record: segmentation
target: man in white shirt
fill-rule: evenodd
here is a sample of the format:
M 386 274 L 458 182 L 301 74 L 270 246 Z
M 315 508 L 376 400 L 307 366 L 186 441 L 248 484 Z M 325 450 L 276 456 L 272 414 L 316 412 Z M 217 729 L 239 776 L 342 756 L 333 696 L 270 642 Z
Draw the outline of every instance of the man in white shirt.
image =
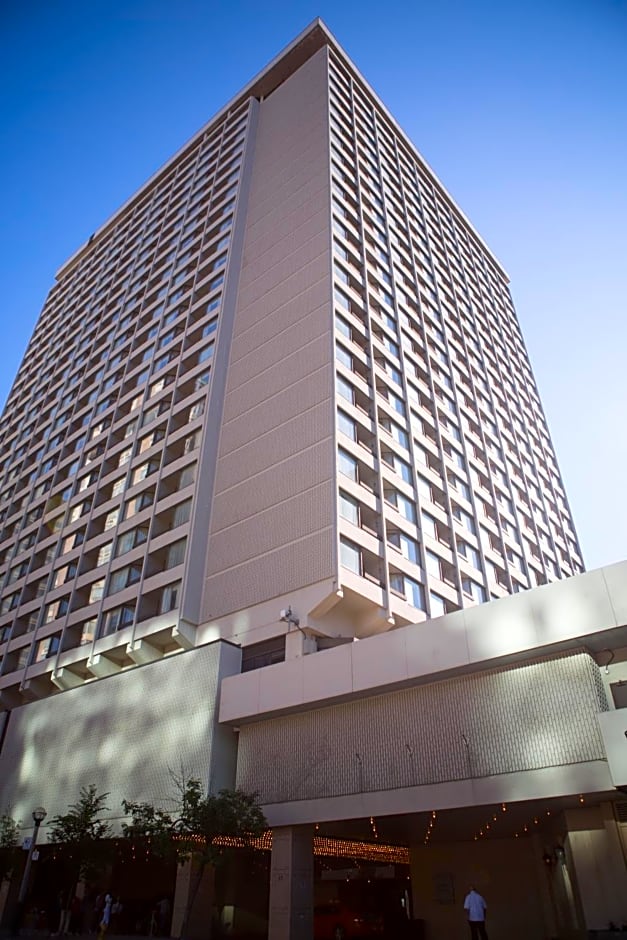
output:
M 485 925 L 487 905 L 483 897 L 472 886 L 464 901 L 464 909 L 466 912 L 471 932 L 471 940 L 488 940 Z

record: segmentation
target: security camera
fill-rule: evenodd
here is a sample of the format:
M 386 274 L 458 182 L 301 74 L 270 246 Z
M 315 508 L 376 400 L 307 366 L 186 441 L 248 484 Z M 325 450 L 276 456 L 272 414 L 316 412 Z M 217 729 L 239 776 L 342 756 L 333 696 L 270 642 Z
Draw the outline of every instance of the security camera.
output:
M 280 611 L 280 621 L 288 623 L 288 625 L 292 625 L 298 627 L 300 622 L 298 617 L 293 614 L 291 607 L 289 607 Z

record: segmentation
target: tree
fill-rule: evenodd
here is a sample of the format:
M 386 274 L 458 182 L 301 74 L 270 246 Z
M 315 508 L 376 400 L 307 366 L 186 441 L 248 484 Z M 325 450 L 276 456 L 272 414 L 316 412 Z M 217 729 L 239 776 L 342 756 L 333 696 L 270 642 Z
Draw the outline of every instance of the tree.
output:
M 123 801 L 123 808 L 126 815 L 131 817 L 131 822 L 122 825 L 125 837 L 132 839 L 149 840 L 153 852 L 161 857 L 174 859 L 180 864 L 192 859 L 195 864 L 195 874 L 185 908 L 180 936 L 186 937 L 191 913 L 207 866 L 217 866 L 223 859 L 225 838 L 237 840 L 243 846 L 247 845 L 267 828 L 267 822 L 257 800 L 257 795 L 239 790 L 222 789 L 216 794 L 205 794 L 200 780 L 182 775 L 172 775 L 178 792 L 175 811 L 171 813 L 152 804 Z
M 4 813 L 0 814 L 0 885 L 11 873 L 14 866 L 19 830 L 18 824 L 9 813 L 5 811 Z
M 55 816 L 52 820 L 49 841 L 58 845 L 60 854 L 69 862 L 72 875 L 72 884 L 68 885 L 68 905 L 74 894 L 78 880 L 90 881 L 104 868 L 111 854 L 111 846 L 105 841 L 111 836 L 111 826 L 99 817 L 108 810 L 106 803 L 109 793 L 99 794 L 96 785 L 92 784 L 81 788 L 78 802 L 69 805 L 67 813 Z

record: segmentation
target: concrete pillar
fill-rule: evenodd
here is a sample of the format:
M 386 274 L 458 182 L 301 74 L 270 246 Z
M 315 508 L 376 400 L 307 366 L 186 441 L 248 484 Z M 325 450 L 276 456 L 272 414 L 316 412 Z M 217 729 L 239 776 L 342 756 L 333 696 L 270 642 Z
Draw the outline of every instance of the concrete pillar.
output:
M 4 912 L 7 905 L 7 901 L 9 893 L 10 885 L 11 884 L 9 878 L 4 880 L 0 881 L 0 924 L 2 923 L 4 916 Z
M 610 921 L 619 924 L 627 922 L 627 868 L 616 823 L 610 804 L 604 803 L 599 807 L 583 808 L 565 812 L 568 831 L 566 843 L 567 853 L 574 869 L 579 898 L 586 930 L 606 929 Z
M 293 629 L 285 635 L 285 654 L 286 660 L 297 659 L 317 651 L 317 645 L 315 637 L 309 636 L 297 629 Z
M 268 940 L 313 940 L 313 828 L 309 826 L 273 828 L 270 883 Z
M 205 938 L 211 936 L 211 926 L 214 895 L 214 868 L 208 865 L 205 869 L 190 915 L 187 933 L 187 938 Z M 185 910 L 195 885 L 198 869 L 196 864 L 191 859 L 185 863 L 178 866 L 177 871 L 170 935 L 174 937 L 180 937 L 183 923 Z

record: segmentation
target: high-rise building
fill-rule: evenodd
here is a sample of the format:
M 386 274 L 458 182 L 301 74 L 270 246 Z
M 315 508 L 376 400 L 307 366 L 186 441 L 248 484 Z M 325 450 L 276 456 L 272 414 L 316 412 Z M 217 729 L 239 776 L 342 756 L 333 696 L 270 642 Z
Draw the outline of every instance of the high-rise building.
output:
M 0 802 L 28 818 L 31 803 L 60 813 L 67 795 L 95 779 L 112 801 L 162 798 L 171 766 L 183 763 L 212 787 L 237 784 L 259 791 L 274 831 L 269 936 L 302 940 L 311 934 L 311 900 L 304 888 L 314 822 L 336 835 L 379 835 L 411 848 L 413 888 L 433 881 L 436 901 L 423 898 L 425 916 L 453 936 L 447 913 L 454 881 L 490 867 L 496 881 L 515 858 L 518 874 L 500 887 L 504 936 L 554 935 L 584 921 L 590 929 L 627 915 L 593 894 L 601 883 L 607 899 L 627 896 L 612 789 L 627 782 L 619 757 L 622 684 L 627 680 L 625 564 L 586 574 L 562 482 L 503 268 L 322 23 L 316 21 L 214 117 L 59 269 L 8 399 L 0 431 Z M 554 879 L 543 912 L 511 891 L 550 870 Z M 466 846 L 431 874 L 421 851 L 432 838 Z M 586 875 L 588 834 L 603 831 L 593 879 Z M 580 877 L 578 902 L 564 872 L 564 847 Z M 480 858 L 471 847 L 493 827 L 496 841 Z M 513 909 L 526 912 L 517 925 L 505 922 Z
M 199 640 L 210 628 L 247 646 L 262 641 L 278 650 L 285 626 L 263 623 L 262 605 L 281 597 L 320 631 L 360 637 L 503 596 L 583 570 L 575 532 L 504 270 L 361 76 L 317 26 L 242 91 L 71 257 L 58 272 L 5 407 L 0 438 L 2 699 L 10 704 L 98 674 L 100 645 L 119 665 L 131 665 L 136 636 L 162 653 Z M 242 629 L 241 611 L 261 611 Z

